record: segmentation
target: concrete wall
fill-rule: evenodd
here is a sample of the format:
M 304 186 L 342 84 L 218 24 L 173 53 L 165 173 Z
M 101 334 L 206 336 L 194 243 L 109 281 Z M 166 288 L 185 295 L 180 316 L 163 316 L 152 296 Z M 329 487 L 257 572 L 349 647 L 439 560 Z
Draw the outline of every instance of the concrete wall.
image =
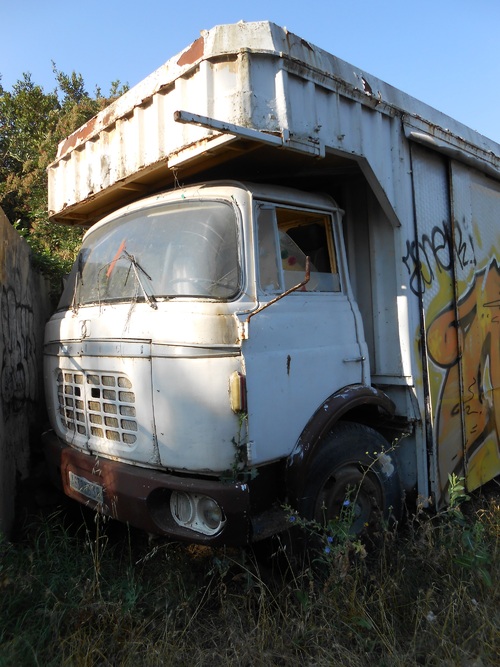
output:
M 42 356 L 44 325 L 50 311 L 48 282 L 32 266 L 30 250 L 25 240 L 16 232 L 0 207 L 0 523 L 0 531 L 8 535 L 12 529 L 15 513 L 15 501 L 17 484 L 28 476 L 32 457 L 30 443 L 36 443 L 44 423 Z

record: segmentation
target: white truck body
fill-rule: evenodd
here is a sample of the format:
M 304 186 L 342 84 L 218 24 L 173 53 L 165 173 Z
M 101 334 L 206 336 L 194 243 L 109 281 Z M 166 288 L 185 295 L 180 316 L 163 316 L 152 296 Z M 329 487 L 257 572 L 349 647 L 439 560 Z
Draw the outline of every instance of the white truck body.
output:
M 46 437 L 50 468 L 68 494 L 132 524 L 182 539 L 211 543 L 243 543 L 264 537 L 283 527 L 283 505 L 290 504 L 314 518 L 320 503 L 334 506 L 348 485 L 334 481 L 373 473 L 376 490 L 366 490 L 366 504 L 398 504 L 396 489 L 445 503 L 450 474 L 463 476 L 472 490 L 500 472 L 499 434 L 497 428 L 499 350 L 500 147 L 470 129 L 271 23 L 218 25 L 62 142 L 55 162 L 49 168 L 49 209 L 53 221 L 91 226 L 60 305 L 46 329 L 46 391 L 53 432 Z M 305 256 L 310 257 L 311 271 L 307 281 Z M 383 436 L 382 453 L 374 445 Z

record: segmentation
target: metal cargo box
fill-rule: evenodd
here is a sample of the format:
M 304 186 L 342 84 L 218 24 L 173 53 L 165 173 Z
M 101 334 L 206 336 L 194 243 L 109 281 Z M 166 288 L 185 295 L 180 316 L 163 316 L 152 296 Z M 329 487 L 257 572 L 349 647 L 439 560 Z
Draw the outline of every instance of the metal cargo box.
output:
M 52 220 L 74 224 L 90 224 L 114 209 L 147 194 L 174 186 L 237 157 L 247 156 L 261 144 L 280 150 L 283 162 L 290 158 L 287 148 L 315 160 L 329 154 L 367 160 L 397 216 L 400 166 L 396 153 L 393 158 L 387 148 L 400 146 L 405 140 L 402 128 L 417 139 L 430 140 L 438 147 L 444 145 L 471 155 L 485 164 L 495 162 L 496 168 L 500 166 L 498 146 L 478 134 L 409 96 L 269 22 L 241 23 L 214 27 L 89 121 L 60 144 L 56 160 L 49 167 L 49 214 Z

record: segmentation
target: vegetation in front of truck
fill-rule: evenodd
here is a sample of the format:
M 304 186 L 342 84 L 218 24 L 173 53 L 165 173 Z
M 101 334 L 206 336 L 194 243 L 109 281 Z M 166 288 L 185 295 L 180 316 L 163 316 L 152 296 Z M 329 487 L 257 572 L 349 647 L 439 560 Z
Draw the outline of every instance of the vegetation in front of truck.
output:
M 221 481 L 226 482 L 238 482 L 248 483 L 257 477 L 258 473 L 258 469 L 254 466 L 249 465 L 248 456 L 248 439 L 247 435 L 248 421 L 248 414 L 245 412 L 238 412 L 238 431 L 237 436 L 232 438 L 232 444 L 234 448 L 234 456 L 232 464 L 230 468 L 222 473 L 220 477 Z
M 431 516 L 420 505 L 400 534 L 386 529 L 377 559 L 356 549 L 357 541 L 348 532 L 348 513 L 325 530 L 321 577 L 317 568 L 305 567 L 296 573 L 273 571 L 255 561 L 250 551 L 208 549 L 157 540 L 152 542 L 142 533 L 85 512 L 75 511 L 71 525 L 68 512 L 54 514 L 31 523 L 16 542 L 0 544 L 0 664 L 5 665 L 115 664 L 126 665 L 235 665 L 246 655 L 252 664 L 321 665 L 408 667 L 415 665 L 496 665 L 500 654 L 498 581 L 500 577 L 500 507 L 497 483 L 491 482 L 488 495 L 473 494 L 467 501 L 460 490 L 461 479 L 454 479 L 452 508 Z

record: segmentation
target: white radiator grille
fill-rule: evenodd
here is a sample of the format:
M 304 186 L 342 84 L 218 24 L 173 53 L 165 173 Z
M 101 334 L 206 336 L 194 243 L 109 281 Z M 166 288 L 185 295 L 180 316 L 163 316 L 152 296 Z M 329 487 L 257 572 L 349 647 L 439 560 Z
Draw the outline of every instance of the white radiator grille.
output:
M 84 373 L 59 369 L 57 376 L 59 411 L 59 417 L 63 428 L 85 436 L 95 437 L 106 441 L 134 445 L 138 428 L 136 419 L 135 397 L 130 380 L 124 374 L 88 372 Z

